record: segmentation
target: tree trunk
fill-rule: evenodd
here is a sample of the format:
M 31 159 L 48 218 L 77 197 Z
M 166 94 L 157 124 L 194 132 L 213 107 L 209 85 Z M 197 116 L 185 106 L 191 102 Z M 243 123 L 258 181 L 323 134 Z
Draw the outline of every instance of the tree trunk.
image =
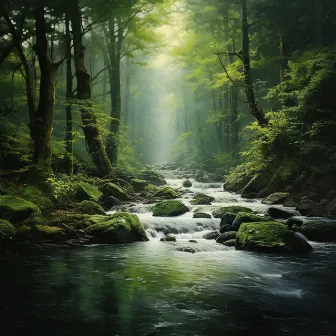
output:
M 120 69 L 121 51 L 123 31 L 121 28 L 120 22 L 118 22 L 118 33 L 117 37 L 115 36 L 114 19 L 113 17 L 109 22 L 109 29 L 110 41 L 108 50 L 109 54 L 110 68 L 109 66 L 111 97 L 111 119 L 109 129 L 110 132 L 107 138 L 107 145 L 106 143 L 108 157 L 113 165 L 116 165 L 118 156 L 119 134 L 120 123 L 121 117 L 121 96 L 120 73 Z
M 183 89 L 183 93 L 184 111 L 184 124 L 185 132 L 188 133 L 189 131 L 189 126 L 188 113 L 189 109 L 188 108 L 188 100 L 186 88 L 185 86 Z M 187 149 L 189 153 L 191 150 L 191 145 L 190 138 L 191 137 L 187 136 Z
M 81 108 L 81 114 L 83 126 L 83 130 L 87 146 L 88 152 L 97 168 L 101 176 L 107 176 L 114 175 L 113 169 L 108 159 L 101 137 L 97 122 L 97 118 L 93 110 L 91 86 L 91 77 L 85 68 L 84 59 L 85 48 L 82 43 L 81 17 L 81 13 L 77 0 L 75 2 L 71 19 L 73 35 L 74 55 L 74 59 L 77 83 L 77 98 L 82 101 Z
M 217 135 L 218 145 L 219 150 L 221 153 L 224 152 L 223 135 L 223 125 L 222 121 L 218 121 L 220 122 L 215 123 L 216 135 Z M 214 90 L 212 90 L 212 94 L 214 109 L 214 110 L 217 115 L 217 108 L 216 99 L 216 95 Z M 223 105 L 222 98 L 220 95 L 219 102 L 219 107 L 221 114 L 223 110 Z
M 65 167 L 68 175 L 73 175 L 74 164 L 73 155 L 73 128 L 72 105 L 71 107 L 73 97 L 72 90 L 73 92 L 72 83 L 72 69 L 71 44 L 70 23 L 69 18 L 70 17 L 66 16 L 66 75 L 66 125 L 65 146 L 66 154 L 65 163 Z
M 55 95 L 55 78 L 58 67 L 62 63 L 52 63 L 48 55 L 48 45 L 46 27 L 44 12 L 44 7 L 38 7 L 34 12 L 36 27 L 36 43 L 35 48 L 39 63 L 40 71 L 40 85 L 39 102 L 34 123 L 34 155 L 33 157 L 34 163 L 50 171 L 51 167 L 51 142 L 52 124 L 54 111 Z
M 230 120 L 229 116 L 230 104 L 230 96 L 228 88 L 223 89 L 223 90 L 227 89 L 226 90 L 223 94 L 222 112 L 223 116 L 223 141 L 224 147 L 223 145 L 224 152 L 229 153 L 231 149 L 230 128 Z
M 123 111 L 124 121 L 125 125 L 128 126 L 129 120 L 129 114 L 130 96 L 131 78 L 130 63 L 130 59 L 127 55 L 126 60 L 126 69 L 125 90 L 124 107 Z
M 233 156 L 235 157 L 238 155 L 239 147 L 239 130 L 238 109 L 238 88 L 236 87 L 231 87 L 231 112 L 230 116 L 231 134 L 231 151 Z
M 291 49 L 288 40 L 288 34 L 286 30 L 286 24 L 284 18 L 286 18 L 286 12 L 285 7 L 287 2 L 283 0 L 276 0 L 277 16 L 277 25 L 279 37 L 280 72 L 280 82 L 285 81 L 285 75 L 288 69 L 288 63 L 290 59 Z
M 255 97 L 255 92 L 253 87 L 253 83 L 251 74 L 250 57 L 249 27 L 247 17 L 247 9 L 246 0 L 241 0 L 242 12 L 242 49 L 241 58 L 243 62 L 244 70 L 244 78 L 245 88 L 249 111 L 251 114 L 257 121 L 260 126 L 264 126 L 268 124 L 268 122 L 260 106 Z
M 314 1 L 314 5 L 315 25 L 315 43 L 320 46 L 323 46 L 324 42 L 323 31 L 324 11 L 324 1 L 322 0 L 313 0 Z

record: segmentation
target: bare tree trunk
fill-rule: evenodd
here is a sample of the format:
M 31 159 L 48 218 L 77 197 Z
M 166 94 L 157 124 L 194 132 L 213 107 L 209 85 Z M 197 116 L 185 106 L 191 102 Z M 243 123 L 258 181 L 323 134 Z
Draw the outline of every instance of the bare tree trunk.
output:
M 233 86 L 232 88 L 231 86 L 231 112 L 230 116 L 231 134 L 231 151 L 234 157 L 238 155 L 239 147 L 239 130 L 238 109 L 238 88 Z
M 120 70 L 121 50 L 123 33 L 120 22 L 118 22 L 118 32 L 116 37 L 115 34 L 115 22 L 113 17 L 109 22 L 109 29 L 110 41 L 108 50 L 109 54 L 109 58 L 110 64 L 109 71 L 111 94 L 111 120 L 109 129 L 110 133 L 107 138 L 107 142 L 106 144 L 108 157 L 113 165 L 116 165 L 118 156 L 119 134 L 120 123 L 121 117 L 121 95 L 120 74 Z
M 223 123 L 223 134 L 224 152 L 229 153 L 231 150 L 231 146 L 230 127 L 230 120 L 229 116 L 230 104 L 231 104 L 229 91 L 226 87 L 226 92 L 224 88 L 223 87 L 223 101 L 222 105 Z
M 74 167 L 73 152 L 73 128 L 72 105 L 71 107 L 73 97 L 72 78 L 72 69 L 71 42 L 70 25 L 70 21 L 68 16 L 66 16 L 66 77 L 66 128 L 65 145 L 66 155 L 65 162 L 66 170 L 68 175 L 72 175 Z
M 126 60 L 126 69 L 125 90 L 124 107 L 123 111 L 124 121 L 125 125 L 128 126 L 129 120 L 129 114 L 130 96 L 131 78 L 130 63 L 130 59 L 127 55 Z
M 264 115 L 264 114 L 260 105 L 257 101 L 255 97 L 255 92 L 253 87 L 253 83 L 251 74 L 250 57 L 250 51 L 249 30 L 249 26 L 247 18 L 247 9 L 246 0 L 241 0 L 242 14 L 242 51 L 241 58 L 243 62 L 244 70 L 244 78 L 245 88 L 249 111 L 251 114 L 257 121 L 260 126 L 264 126 L 268 124 L 268 122 Z
M 48 45 L 46 27 L 44 12 L 44 7 L 38 7 L 34 12 L 36 27 L 36 43 L 35 48 L 38 58 L 40 70 L 40 85 L 39 104 L 36 113 L 36 117 L 34 123 L 34 154 L 33 159 L 35 164 L 49 170 L 51 169 L 51 142 L 52 124 L 54 112 L 55 96 L 55 78 L 58 68 L 62 62 L 54 63 L 49 59 L 48 50 Z
M 91 77 L 85 68 L 84 59 L 85 49 L 82 43 L 81 12 L 77 0 L 74 5 L 71 21 L 73 33 L 74 58 L 77 82 L 77 98 L 82 101 L 81 108 L 82 123 L 88 151 L 91 157 L 93 162 L 102 176 L 107 176 L 114 175 L 114 172 L 103 145 L 97 122 L 97 118 L 93 110 L 91 84 Z
M 324 1 L 322 0 L 313 0 L 314 2 L 315 25 L 315 43 L 320 46 L 323 46 L 324 42 L 323 30 L 324 12 Z

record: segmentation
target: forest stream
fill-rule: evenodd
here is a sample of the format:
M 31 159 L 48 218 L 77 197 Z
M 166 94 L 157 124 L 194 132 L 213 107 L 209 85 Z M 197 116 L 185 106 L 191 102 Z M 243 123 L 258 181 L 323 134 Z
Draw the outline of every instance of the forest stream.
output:
M 310 242 L 314 249 L 313 253 L 301 255 L 265 254 L 240 251 L 218 244 L 213 240 L 203 239 L 203 235 L 219 228 L 220 219 L 192 218 L 195 212 L 210 213 L 219 206 L 236 205 L 246 206 L 259 213 L 264 213 L 268 207 L 259 200 L 247 200 L 238 195 L 224 191 L 221 183 L 201 183 L 193 181 L 193 187 L 186 189 L 181 187 L 183 182 L 176 171 L 166 170 L 161 171 L 170 186 L 184 190 L 183 201 L 192 211 L 178 217 L 153 217 L 148 204 L 133 204 L 128 210 L 138 215 L 150 240 L 127 245 L 92 245 L 79 248 L 31 250 L 26 256 L 28 263 L 24 263 L 20 260 L 2 263 L 1 276 L 1 320 L 8 328 L 6 335 L 17 335 L 24 333 L 39 335 L 184 335 L 201 336 L 224 335 L 292 335 L 316 335 L 321 336 L 334 335 L 336 330 L 335 307 L 336 250 L 334 244 Z M 193 206 L 190 202 L 193 195 L 199 191 L 216 198 L 211 206 Z M 177 242 L 162 242 L 163 232 L 174 234 Z

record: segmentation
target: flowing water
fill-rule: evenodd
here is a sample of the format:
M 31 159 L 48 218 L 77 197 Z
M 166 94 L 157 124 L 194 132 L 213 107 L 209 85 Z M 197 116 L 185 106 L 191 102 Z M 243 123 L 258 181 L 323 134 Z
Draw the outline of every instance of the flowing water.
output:
M 46 250 L 30 252 L 25 258 L 31 263 L 22 263 L 19 259 L 2 262 L 0 273 L 1 330 L 7 335 L 19 335 L 23 333 L 38 335 L 117 335 L 121 336 L 136 335 L 189 335 L 194 336 L 279 335 L 326 336 L 336 335 L 336 246 L 332 244 L 322 244 L 312 243 L 315 252 L 304 256 L 270 255 L 239 251 L 202 239 L 204 233 L 219 228 L 219 219 L 193 219 L 192 214 L 196 211 L 211 213 L 214 208 L 225 205 L 245 205 L 263 214 L 268 207 L 258 201 L 246 202 L 237 195 L 224 192 L 220 183 L 208 184 L 196 183 L 182 199 L 191 209 L 190 213 L 177 218 L 152 218 L 149 205 L 141 204 L 132 207 L 132 211 L 139 216 L 150 238 L 149 242 L 118 246 L 95 246 L 65 250 Z M 194 192 L 203 192 L 216 198 L 212 206 L 190 206 L 190 200 Z M 168 171 L 164 172 L 170 185 L 181 188 L 182 180 L 176 178 L 176 173 Z M 158 241 L 165 233 L 174 233 L 177 238 L 177 243 L 167 243 Z M 177 249 L 192 247 L 197 253 L 185 253 Z M 189 243 L 192 238 L 198 243 Z

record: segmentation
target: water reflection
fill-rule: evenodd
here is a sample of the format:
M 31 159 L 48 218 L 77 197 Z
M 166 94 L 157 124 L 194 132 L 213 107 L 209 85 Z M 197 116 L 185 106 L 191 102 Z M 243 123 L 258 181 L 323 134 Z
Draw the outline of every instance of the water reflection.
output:
M 1 270 L 6 276 L 1 278 L 3 317 L 10 336 L 31 330 L 36 335 L 202 335 L 331 335 L 336 333 L 334 302 L 336 291 L 334 286 L 336 253 L 331 245 L 317 245 L 313 254 L 304 257 L 268 256 L 230 250 L 219 250 L 192 254 L 176 251 L 174 244 L 152 241 L 126 246 L 100 246 L 77 250 L 59 251 L 43 251 L 27 257 L 33 264 L 21 264 L 3 261 Z M 200 244 L 211 244 L 205 241 Z

